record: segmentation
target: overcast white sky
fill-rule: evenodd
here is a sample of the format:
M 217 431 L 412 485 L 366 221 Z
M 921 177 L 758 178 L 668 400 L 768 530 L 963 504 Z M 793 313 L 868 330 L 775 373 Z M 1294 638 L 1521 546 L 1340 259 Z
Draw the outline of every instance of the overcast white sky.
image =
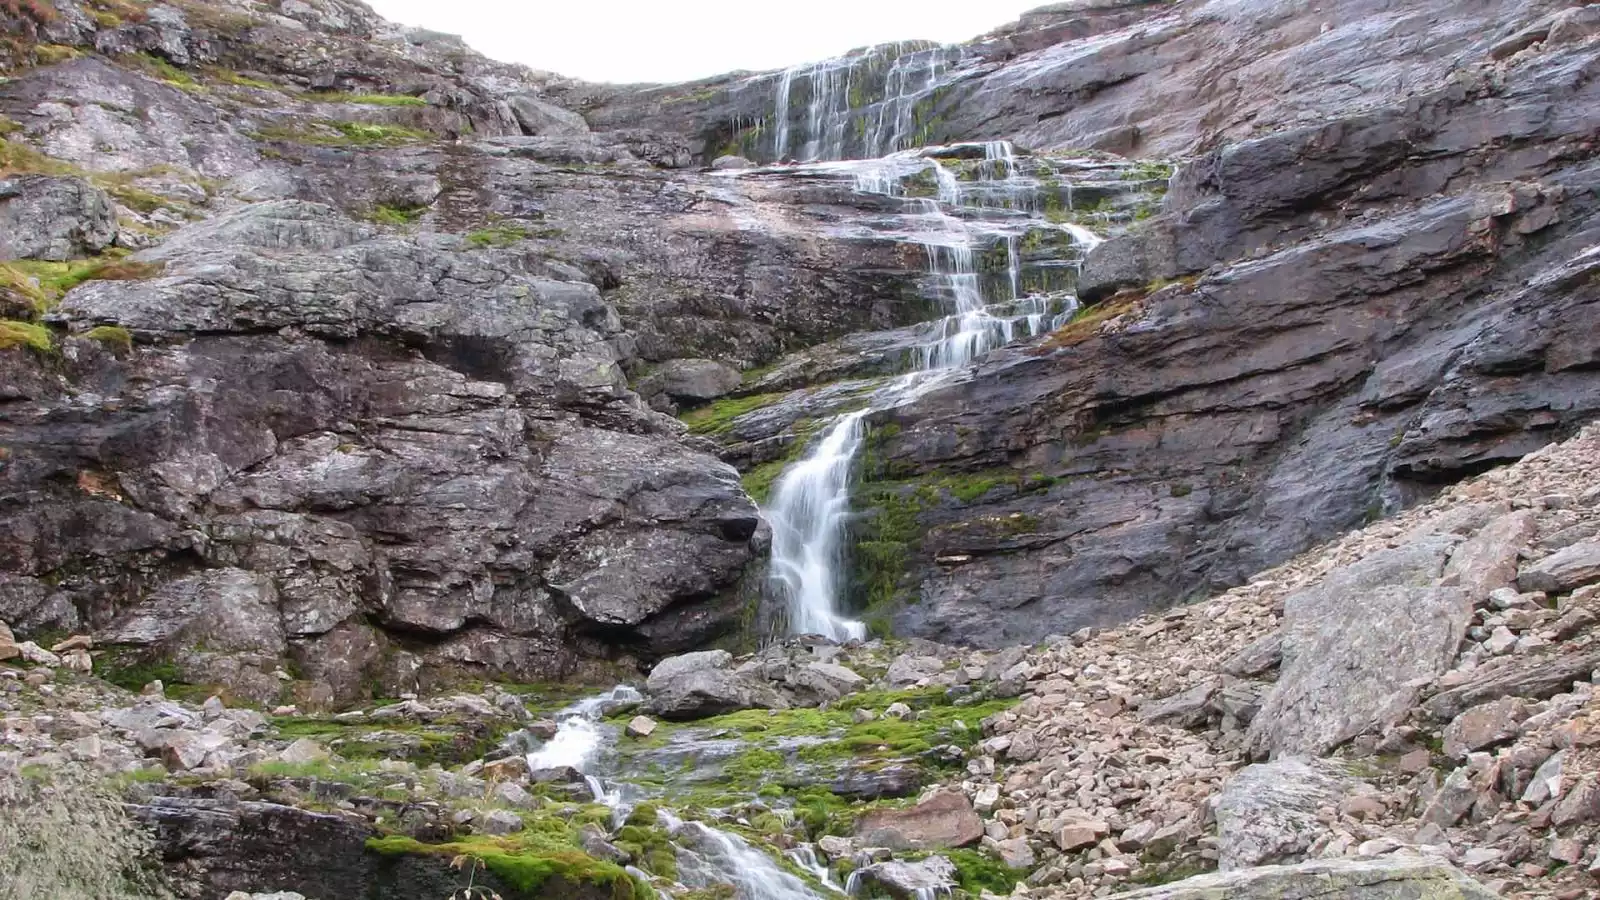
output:
M 949 42 L 965 40 L 1016 19 L 1020 12 L 1045 4 L 1048 0 L 701 0 L 367 0 L 381 14 L 394 21 L 464 36 L 471 46 L 490 57 L 589 80 L 622 82 L 691 80 L 738 69 L 772 69 L 826 58 L 860 46 L 896 40 L 921 39 Z

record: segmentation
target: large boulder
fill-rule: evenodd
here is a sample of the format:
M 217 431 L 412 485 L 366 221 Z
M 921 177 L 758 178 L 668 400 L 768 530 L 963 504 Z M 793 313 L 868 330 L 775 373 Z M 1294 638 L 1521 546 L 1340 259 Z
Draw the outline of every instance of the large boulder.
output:
M 581 115 L 530 95 L 516 95 L 506 101 L 524 135 L 532 136 L 588 133 L 588 124 Z
M 713 360 L 701 359 L 674 359 L 666 362 L 637 382 L 636 389 L 643 397 L 664 394 L 675 401 L 694 403 L 709 401 L 725 395 L 739 388 L 742 382 L 742 375 L 738 370 Z
M 1472 603 L 1464 589 L 1436 585 L 1455 540 L 1444 536 L 1424 535 L 1401 546 L 1375 552 L 1358 561 L 1331 571 L 1318 583 L 1286 598 L 1283 621 L 1283 659 L 1279 679 L 1252 721 L 1247 746 L 1256 756 L 1319 755 L 1360 734 L 1382 731 L 1400 721 L 1417 700 L 1419 688 L 1450 668 L 1472 613 Z
M 108 194 L 78 178 L 34 175 L 0 179 L 0 259 L 31 259 L 62 261 L 98 254 L 111 246 L 118 233 L 115 209 Z
M 1318 818 L 1319 809 L 1336 806 L 1354 786 L 1354 780 L 1336 763 L 1296 758 L 1283 758 L 1272 762 L 1247 766 L 1225 784 L 1214 802 L 1218 833 L 1219 869 L 1227 871 L 1263 865 L 1299 862 L 1316 838 L 1326 832 L 1326 826 Z
M 855 870 L 860 882 L 870 886 L 875 886 L 897 900 L 922 900 L 929 897 L 949 896 L 956 885 L 956 867 L 944 856 L 931 856 L 917 861 L 903 861 L 893 860 L 874 864 Z
M 768 683 L 757 678 L 717 669 L 701 669 L 679 675 L 652 688 L 647 710 L 665 719 L 683 721 L 719 715 L 740 710 L 756 708 L 776 709 L 787 708 L 788 703 L 778 691 Z
M 1490 900 L 1498 896 L 1441 859 L 1392 856 L 1375 859 L 1320 860 L 1291 866 L 1269 866 L 1203 875 L 1161 886 L 1112 895 L 1111 900 L 1330 900 Z
M 674 679 L 694 672 L 726 669 L 732 661 L 732 656 L 728 651 L 719 649 L 687 653 L 665 658 L 658 662 L 651 670 L 646 683 L 646 689 L 651 692 L 663 690 Z
M 907 810 L 874 810 L 860 817 L 856 824 L 855 833 L 865 845 L 903 850 L 956 848 L 977 842 L 984 834 L 983 822 L 964 794 L 954 791 L 943 791 Z

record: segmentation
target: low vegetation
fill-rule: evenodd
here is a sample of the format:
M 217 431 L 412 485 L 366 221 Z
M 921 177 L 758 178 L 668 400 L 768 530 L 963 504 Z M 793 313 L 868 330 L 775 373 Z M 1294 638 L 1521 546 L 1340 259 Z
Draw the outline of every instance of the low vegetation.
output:
M 420 97 L 407 95 L 363 93 L 317 92 L 304 95 L 305 99 L 316 102 L 343 103 L 372 106 L 397 107 L 422 107 L 427 105 L 427 101 Z
M 17 347 L 26 347 L 41 353 L 50 353 L 53 348 L 53 339 L 50 331 L 46 327 L 33 323 L 15 320 L 0 320 L 0 351 Z
M 465 240 L 472 247 L 483 249 L 508 247 L 527 239 L 531 234 L 525 226 L 515 223 L 506 222 L 493 225 L 467 234 Z
M 706 435 L 719 435 L 731 430 L 734 420 L 747 413 L 770 405 L 785 397 L 785 393 L 768 393 L 721 399 L 702 407 L 684 413 L 678 418 L 689 426 L 690 433 Z
M 314 120 L 316 121 L 268 126 L 252 134 L 254 139 L 265 142 L 278 142 L 314 146 L 346 148 L 378 148 L 393 147 L 430 140 L 434 135 L 420 129 L 399 125 L 332 120 Z
M 553 816 L 524 815 L 525 830 L 506 837 L 464 836 L 446 843 L 428 844 L 399 834 L 370 839 L 367 844 L 370 850 L 385 856 L 427 855 L 449 860 L 461 857 L 478 860 L 487 872 L 508 887 L 527 894 L 543 891 L 550 896 L 561 896 L 564 885 L 594 885 L 608 890 L 613 900 L 644 900 L 656 896 L 648 885 L 635 879 L 616 863 L 598 860 L 581 850 L 575 824 Z

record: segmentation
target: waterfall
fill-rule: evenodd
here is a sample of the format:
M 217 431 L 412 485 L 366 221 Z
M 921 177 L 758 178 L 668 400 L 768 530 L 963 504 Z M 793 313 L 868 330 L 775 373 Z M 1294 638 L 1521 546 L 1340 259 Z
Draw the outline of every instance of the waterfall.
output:
M 781 868 L 773 859 L 738 837 L 700 822 L 684 821 L 664 810 L 657 810 L 658 821 L 675 839 L 680 881 L 689 888 L 704 888 L 726 884 L 735 887 L 734 900 L 823 900 L 823 895 L 812 890 L 804 881 Z M 535 740 L 525 732 L 516 732 L 506 738 L 505 747 L 523 751 L 532 770 L 569 766 L 579 771 L 595 799 L 613 809 L 613 826 L 619 828 L 643 793 L 641 788 L 620 779 L 608 782 L 592 771 L 616 738 L 616 729 L 603 726 L 599 720 L 622 704 L 635 703 L 643 699 L 637 690 L 620 685 L 607 692 L 578 701 L 557 714 L 558 731 L 538 748 L 529 750 Z M 794 860 L 833 892 L 839 890 L 814 854 Z M 648 882 L 650 876 L 629 866 L 629 871 Z
M 838 600 L 844 568 L 843 541 L 849 508 L 849 482 L 852 462 L 863 438 L 862 420 L 869 410 L 863 410 L 840 417 L 805 458 L 789 468 L 774 485 L 768 518 L 773 530 L 771 578 L 787 601 L 790 631 L 799 634 L 819 634 L 840 642 L 866 637 L 865 625 L 839 615 Z
M 796 154 L 800 162 L 845 159 L 853 147 L 868 159 L 896 151 L 922 137 L 931 123 L 924 121 L 936 92 L 965 57 L 964 48 L 903 42 L 876 46 L 863 53 L 791 67 L 780 72 L 775 82 L 773 160 L 782 160 L 795 150 L 791 115 L 795 112 L 791 98 L 797 79 L 807 87 L 802 140 Z
M 1079 245 L 1091 246 L 1100 239 L 1076 224 L 1046 225 L 1028 216 L 1020 233 L 1013 221 L 1006 230 L 980 236 L 1004 242 L 1007 257 L 1006 296 L 987 302 L 973 251 L 980 242 L 964 216 L 976 208 L 1002 210 L 1011 217 L 1036 206 L 1041 183 L 1024 175 L 1010 142 L 998 141 L 982 145 L 984 157 L 976 166 L 977 181 L 969 186 L 928 151 L 906 151 L 868 162 L 816 164 L 830 172 L 845 168 L 854 173 L 856 191 L 900 198 L 914 227 L 899 239 L 923 246 L 931 290 L 950 313 L 936 322 L 915 354 L 915 371 L 890 388 L 877 392 L 868 408 L 839 416 L 799 461 L 788 468 L 775 483 L 765 514 L 773 530 L 770 581 L 786 610 L 791 634 L 819 634 L 841 642 L 866 636 L 865 624 L 843 616 L 840 599 L 845 585 L 852 463 L 864 440 L 864 418 L 874 410 L 907 403 L 941 383 L 945 375 L 969 365 L 984 354 L 1017 338 L 1022 328 L 1031 337 L 1060 324 L 1077 307 L 1074 301 L 1053 318 L 1051 298 L 1022 296 L 1020 235 L 1030 229 L 1058 228 Z M 935 197 L 906 197 L 904 187 L 908 178 L 931 178 Z

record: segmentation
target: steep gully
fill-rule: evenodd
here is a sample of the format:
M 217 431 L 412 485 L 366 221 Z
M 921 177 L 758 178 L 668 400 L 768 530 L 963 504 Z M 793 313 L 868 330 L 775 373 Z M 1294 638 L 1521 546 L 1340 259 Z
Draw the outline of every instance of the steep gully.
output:
M 873 391 L 862 408 L 837 416 L 802 459 L 786 470 L 776 484 L 766 514 L 773 529 L 771 580 L 794 634 L 818 634 L 842 641 L 866 636 L 866 624 L 847 618 L 842 609 L 852 467 L 863 445 L 863 421 L 870 413 L 913 401 L 997 346 L 1060 327 L 1078 307 L 1071 291 L 1024 291 L 1019 241 L 1033 228 L 1055 227 L 1064 233 L 1076 264 L 1101 238 L 1070 220 L 1052 224 L 1042 215 L 1041 181 L 1026 175 L 1010 141 L 901 150 L 912 142 L 919 104 L 939 88 L 946 67 L 961 58 L 959 48 L 887 46 L 857 57 L 786 70 L 777 80 L 772 157 L 783 160 L 793 152 L 803 160 L 801 171 L 848 174 L 858 192 L 889 197 L 903 204 L 903 227 L 894 239 L 919 245 L 925 250 L 931 294 L 950 313 L 933 323 L 912 355 L 913 371 Z M 883 53 L 891 60 L 884 81 L 885 96 L 870 106 L 859 129 L 864 149 L 892 151 L 888 155 L 858 160 L 839 160 L 848 152 L 844 137 L 859 90 L 852 82 L 864 63 L 880 62 Z M 975 250 L 993 244 L 1004 247 L 1005 279 L 986 289 L 975 262 Z M 795 150 L 789 110 L 798 78 L 804 80 L 808 101 L 806 140 Z M 932 196 L 908 196 L 908 185 L 919 179 L 932 179 Z M 944 159 L 967 159 L 966 181 L 956 176 Z M 1068 217 L 1074 212 L 1069 179 L 1063 209 Z
M 782 169 L 790 174 L 851 178 L 855 191 L 887 198 L 900 207 L 890 226 L 896 240 L 919 246 L 926 255 L 929 293 L 950 313 L 928 324 L 909 356 L 912 370 L 870 389 L 859 408 L 839 413 L 775 484 L 765 514 L 773 529 L 770 581 L 791 633 L 821 635 L 840 642 L 866 637 L 867 627 L 843 608 L 852 471 L 864 443 L 866 419 L 871 413 L 908 403 L 950 379 L 991 349 L 1061 327 L 1079 307 L 1067 280 L 1024 288 L 1021 240 L 1037 228 L 1060 230 L 1068 258 L 1049 261 L 1075 272 L 1084 254 L 1102 241 L 1093 231 L 1062 216 L 1045 217 L 1045 206 L 1061 206 L 1069 217 L 1073 212 L 1070 178 L 1065 183 L 1066 196 L 1045 201 L 1045 185 L 1028 173 L 1009 141 L 903 150 L 916 101 L 937 87 L 940 70 L 954 48 L 910 51 L 891 44 L 896 54 L 887 83 L 892 92 L 877 104 L 865 145 L 894 151 L 875 158 L 844 161 L 842 135 L 855 60 L 833 61 L 785 71 L 778 81 L 773 158 L 791 155 L 788 106 L 797 76 L 810 86 L 809 137 L 797 151 L 804 162 Z M 632 688 L 621 686 L 575 703 L 558 715 L 558 732 L 542 744 L 514 734 L 508 744 L 535 747 L 525 754 L 530 770 L 570 768 L 581 772 L 594 799 L 609 806 L 620 824 L 643 796 L 613 765 L 616 730 L 602 719 L 617 706 L 641 699 Z M 659 810 L 660 824 L 679 841 L 680 874 L 687 887 L 735 884 L 740 900 L 807 900 L 821 895 L 737 835 Z M 808 845 L 788 851 L 789 860 L 829 892 L 858 896 L 865 887 L 857 871 L 841 886 Z M 984 282 L 976 255 L 991 244 L 1004 249 L 1005 277 Z M 915 888 L 917 900 L 949 894 L 947 887 Z

